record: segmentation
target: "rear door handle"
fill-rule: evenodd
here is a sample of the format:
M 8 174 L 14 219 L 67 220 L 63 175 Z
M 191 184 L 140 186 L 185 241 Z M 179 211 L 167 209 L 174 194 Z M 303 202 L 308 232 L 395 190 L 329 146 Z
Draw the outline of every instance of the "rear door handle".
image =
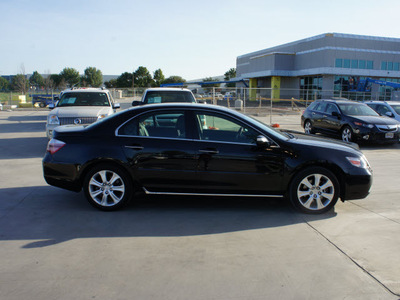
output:
M 217 154 L 220 152 L 216 149 L 200 149 L 199 152 L 207 154 Z

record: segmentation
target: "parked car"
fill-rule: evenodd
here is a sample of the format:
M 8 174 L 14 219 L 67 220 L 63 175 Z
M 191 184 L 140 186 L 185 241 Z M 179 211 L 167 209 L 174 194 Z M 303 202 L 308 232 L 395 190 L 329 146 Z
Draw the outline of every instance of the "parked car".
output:
M 366 104 L 376 111 L 376 112 L 382 116 L 387 116 L 395 119 L 400 122 L 400 102 L 398 101 L 368 101 L 364 103 Z
M 305 213 L 318 214 L 330 210 L 338 200 L 360 199 L 367 196 L 372 183 L 372 171 L 368 162 L 356 144 L 348 144 L 327 139 L 278 131 L 254 119 L 232 110 L 214 105 L 173 103 L 138 106 L 118 113 L 87 126 L 59 126 L 54 131 L 54 137 L 49 141 L 43 161 L 44 178 L 48 184 L 77 192 L 83 190 L 88 201 L 94 206 L 102 210 L 116 210 L 127 204 L 139 190 L 151 195 L 161 194 L 190 196 L 261 197 L 283 199 L 288 196 L 295 208 Z M 200 124 L 203 119 L 207 124 Z
M 116 109 L 120 108 L 120 103 L 115 103 L 111 95 L 108 90 L 97 88 L 72 88 L 64 91 L 60 93 L 60 99 L 55 106 L 54 104 L 49 104 L 49 108 L 52 109 L 47 118 L 46 129 L 46 134 L 49 139 L 51 138 L 54 130 L 57 126 L 71 124 L 75 125 L 90 124 L 114 113 Z
M 196 103 L 196 99 L 193 94 L 189 89 L 181 88 L 171 88 L 166 87 L 162 88 L 150 88 L 145 90 L 140 101 L 133 100 L 132 106 L 147 104 L 162 103 L 183 102 L 192 103 Z
M 363 103 L 346 100 L 322 100 L 311 103 L 303 113 L 301 117 L 301 124 L 307 134 L 318 133 L 332 134 L 340 137 L 344 142 L 364 142 L 387 143 L 398 143 L 400 135 L 400 123 L 392 118 L 381 116 L 367 105 Z

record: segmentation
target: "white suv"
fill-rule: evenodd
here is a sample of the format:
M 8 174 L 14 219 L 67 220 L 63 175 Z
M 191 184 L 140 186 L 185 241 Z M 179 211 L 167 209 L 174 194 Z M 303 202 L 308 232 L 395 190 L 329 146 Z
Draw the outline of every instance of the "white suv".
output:
M 74 88 L 61 92 L 60 99 L 55 106 L 49 104 L 49 108 L 52 109 L 47 118 L 46 129 L 46 134 L 49 139 L 51 138 L 54 128 L 61 125 L 79 125 L 90 124 L 96 121 L 114 113 L 116 108 L 120 108 L 120 103 L 115 103 L 109 91 L 104 89 L 96 88 Z

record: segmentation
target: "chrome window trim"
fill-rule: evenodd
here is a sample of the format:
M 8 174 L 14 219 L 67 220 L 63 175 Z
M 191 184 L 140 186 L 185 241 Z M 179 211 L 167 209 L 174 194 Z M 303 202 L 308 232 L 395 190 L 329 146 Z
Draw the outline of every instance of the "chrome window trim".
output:
M 189 139 L 185 138 L 158 137 L 145 136 L 131 135 L 122 135 L 118 134 L 119 129 L 127 123 L 134 119 L 139 117 L 142 115 L 153 112 L 171 111 L 171 108 L 164 108 L 160 109 L 151 109 L 134 116 L 126 121 L 116 128 L 115 133 L 114 133 L 116 137 L 127 137 L 150 138 L 162 139 L 175 140 L 180 140 L 205 142 L 209 142 L 229 144 L 238 144 L 256 146 L 256 144 L 230 142 L 214 140 Z M 274 144 L 274 148 L 280 148 L 279 144 L 274 140 L 270 137 L 261 132 L 258 128 L 254 128 L 251 124 L 249 124 L 244 120 L 242 120 L 233 115 L 233 116 L 229 115 L 222 111 L 217 111 L 214 113 L 224 115 L 246 125 L 265 137 Z M 199 108 L 182 108 L 183 112 L 190 111 L 195 113 L 201 111 L 212 113 L 215 111 L 210 111 L 205 108 Z
M 165 195 L 186 196 L 211 196 L 232 197 L 253 197 L 278 198 L 282 198 L 285 196 L 281 195 L 263 195 L 243 194 L 223 194 L 203 193 L 189 193 L 169 192 L 152 192 L 147 190 L 146 188 L 142 187 L 142 188 L 147 195 Z

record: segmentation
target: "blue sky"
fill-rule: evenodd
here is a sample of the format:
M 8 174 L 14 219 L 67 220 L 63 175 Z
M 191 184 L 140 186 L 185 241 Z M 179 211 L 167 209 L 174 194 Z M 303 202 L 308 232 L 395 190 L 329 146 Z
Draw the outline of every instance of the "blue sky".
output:
M 0 76 L 20 73 L 24 70 L 26 74 L 36 71 L 40 73 L 58 73 L 65 67 L 75 68 L 82 74 L 85 68 L 91 66 L 100 69 L 104 75 L 118 75 L 124 72 L 131 72 L 144 65 L 151 73 L 160 67 L 165 76 L 179 75 L 188 80 L 221 75 L 236 65 L 236 56 L 328 32 L 334 32 L 400 38 L 398 15 L 400 8 L 400 0 L 363 1 L 288 0 L 275 1 L 263 0 L 244 1 L 226 0 L 181 1 L 131 0 L 67 0 L 0 0 Z

